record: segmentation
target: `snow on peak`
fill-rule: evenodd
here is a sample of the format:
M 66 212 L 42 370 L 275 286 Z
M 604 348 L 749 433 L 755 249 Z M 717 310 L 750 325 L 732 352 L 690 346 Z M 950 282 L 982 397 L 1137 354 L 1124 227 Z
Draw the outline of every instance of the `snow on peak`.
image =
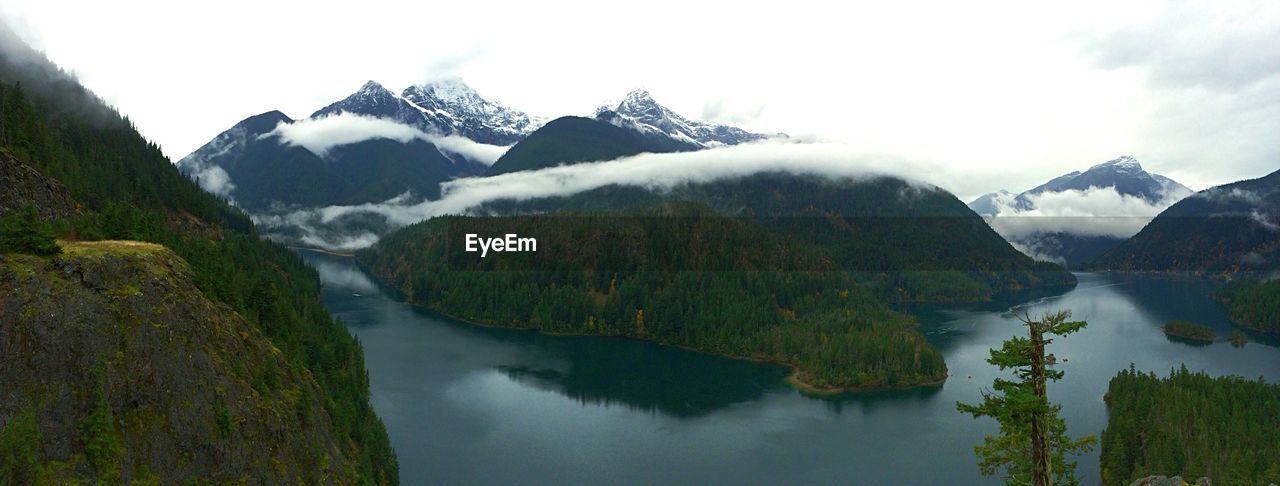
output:
M 455 77 L 448 77 L 408 88 L 405 93 L 413 92 L 418 96 L 432 96 L 441 101 L 451 103 L 486 104 L 497 105 L 483 98 L 473 89 L 459 78 Z
M 378 95 L 391 94 L 391 92 L 381 84 L 374 80 L 370 80 L 361 86 L 361 87 L 353 96 L 368 95 Z
M 501 145 L 511 145 L 542 125 L 545 121 L 484 98 L 459 78 L 449 77 L 406 88 L 400 97 L 421 112 L 425 122 L 438 132 L 448 134 L 458 134 L 482 143 Z
M 1142 171 L 1143 170 L 1140 164 L 1135 157 L 1128 155 L 1124 155 L 1112 160 L 1091 167 L 1090 170 L 1102 168 L 1114 168 L 1124 170 Z
M 769 138 L 767 136 L 748 132 L 739 128 L 687 119 L 657 102 L 646 89 L 636 89 L 631 91 L 618 104 L 602 106 L 596 110 L 595 118 L 622 127 L 646 133 L 657 133 L 674 139 L 693 143 L 705 147 L 732 145 Z

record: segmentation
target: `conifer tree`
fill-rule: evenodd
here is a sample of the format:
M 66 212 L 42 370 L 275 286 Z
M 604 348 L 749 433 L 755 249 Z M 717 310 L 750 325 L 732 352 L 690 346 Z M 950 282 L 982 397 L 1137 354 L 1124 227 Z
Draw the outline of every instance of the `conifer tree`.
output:
M 1045 335 L 1065 336 L 1087 326 L 1085 321 L 1068 321 L 1071 311 L 1058 311 L 1034 321 L 1028 313 L 1020 318 L 1028 330 L 1028 337 L 1015 337 L 1004 342 L 1000 349 L 992 349 L 987 361 L 1003 370 L 1012 369 L 1016 380 L 997 378 L 993 385 L 994 392 L 984 392 L 981 404 L 956 403 L 959 410 L 975 417 L 992 417 L 1000 423 L 1000 435 L 984 437 L 984 444 L 975 447 L 981 472 L 988 477 L 1003 472 L 1006 484 L 1045 486 L 1053 484 L 1079 484 L 1074 472 L 1076 463 L 1067 461 L 1067 454 L 1076 455 L 1091 449 L 1096 440 L 1092 435 L 1075 441 L 1067 437 L 1065 421 L 1058 416 L 1060 405 L 1052 404 L 1047 397 L 1047 382 L 1061 379 L 1064 372 L 1046 368 L 1044 347 L 1054 341 Z

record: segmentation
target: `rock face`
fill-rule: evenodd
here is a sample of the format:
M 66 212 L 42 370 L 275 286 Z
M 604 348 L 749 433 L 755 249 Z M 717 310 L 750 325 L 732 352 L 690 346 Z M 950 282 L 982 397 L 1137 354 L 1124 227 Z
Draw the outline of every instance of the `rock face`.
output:
M 307 370 L 286 360 L 257 329 L 227 307 L 209 301 L 194 284 L 186 262 L 162 246 L 143 242 L 64 243 L 62 255 L 51 258 L 12 254 L 0 256 L 0 371 L 0 453 L 20 460 L 7 472 L 15 483 L 96 481 L 111 484 L 136 481 L 182 482 L 355 483 L 354 470 L 329 425 L 331 421 L 317 397 L 321 396 L 317 383 Z
M 58 181 L 47 177 L 19 160 L 12 154 L 6 151 L 0 151 L 0 189 L 0 214 L 30 203 L 36 207 L 42 219 L 53 219 L 69 217 L 76 212 L 76 206 L 68 190 Z

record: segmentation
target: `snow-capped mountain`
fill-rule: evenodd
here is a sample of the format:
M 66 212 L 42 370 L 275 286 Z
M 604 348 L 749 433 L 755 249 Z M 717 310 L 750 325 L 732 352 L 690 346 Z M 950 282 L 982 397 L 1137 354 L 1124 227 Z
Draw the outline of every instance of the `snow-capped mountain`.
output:
M 443 135 L 458 135 L 479 143 L 505 146 L 514 144 L 541 125 L 543 120 L 484 98 L 459 79 L 453 78 L 408 87 L 399 96 L 375 81 L 369 81 L 353 94 L 313 113 L 311 119 L 342 113 L 359 114 L 392 120 L 412 126 L 427 133 Z
M 1134 157 L 1126 155 L 1091 167 L 1083 173 L 1073 172 L 1054 179 L 1043 185 L 1022 194 L 1026 196 L 1048 192 L 1060 192 L 1068 190 L 1078 190 L 1083 191 L 1093 187 L 1114 187 L 1119 194 L 1138 197 L 1150 203 L 1157 203 L 1171 196 L 1185 197 L 1194 191 L 1164 176 L 1147 172 Z
M 775 136 L 753 133 L 735 127 L 686 119 L 678 114 L 655 101 L 647 90 L 638 89 L 631 92 L 617 105 L 599 107 L 595 114 L 595 118 L 615 125 L 648 134 L 660 134 L 679 141 L 690 143 L 706 148 L 728 145 L 734 145 L 767 139 Z
M 1161 211 L 1193 193 L 1190 189 L 1164 176 L 1147 172 L 1133 156 L 1123 156 L 1098 164 L 1082 172 L 1074 171 L 1052 179 L 1044 184 L 1018 194 L 1002 191 L 984 195 L 969 203 L 969 207 L 984 218 L 1013 245 L 1033 257 L 1061 262 L 1072 266 L 1085 263 L 1130 237 Z
M 998 210 L 1011 211 L 1026 211 L 1036 208 L 1035 196 L 1072 191 L 1086 191 L 1097 188 L 1112 188 L 1120 195 L 1139 198 L 1151 204 L 1159 204 L 1172 198 L 1169 204 L 1195 192 L 1185 186 L 1164 176 L 1147 172 L 1134 157 L 1125 155 L 1093 166 L 1083 172 L 1075 171 L 1056 177 L 1041 185 L 1018 194 L 1003 190 L 983 195 L 969 203 L 970 208 L 982 216 L 996 216 Z
M 442 132 L 460 135 L 480 143 L 505 146 L 514 144 L 545 123 L 543 119 L 535 117 L 482 97 L 468 85 L 455 77 L 425 84 L 412 86 L 404 90 L 400 96 L 421 110 L 423 117 Z

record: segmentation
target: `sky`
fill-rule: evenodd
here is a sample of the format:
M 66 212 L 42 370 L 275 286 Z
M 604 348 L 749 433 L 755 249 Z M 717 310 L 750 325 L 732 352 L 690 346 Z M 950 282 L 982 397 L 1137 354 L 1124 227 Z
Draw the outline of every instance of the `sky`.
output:
M 1195 190 L 1280 170 L 1280 2 L 993 2 L 815 2 L 800 0 L 778 3 L 655 1 L 627 5 L 614 2 L 314 2 L 226 0 L 220 2 L 3 0 L 0 15 L 23 38 L 124 112 L 175 161 L 247 116 L 278 108 L 295 119 L 348 95 L 370 78 L 395 90 L 441 77 L 460 77 L 484 96 L 538 116 L 586 114 L 636 88 L 647 88 L 657 100 L 690 117 L 853 146 L 863 151 L 945 168 L 956 180 L 941 184 L 966 200 L 997 189 L 1025 190 L 1058 175 L 1127 154 L 1136 156 L 1147 170 L 1167 175 Z

